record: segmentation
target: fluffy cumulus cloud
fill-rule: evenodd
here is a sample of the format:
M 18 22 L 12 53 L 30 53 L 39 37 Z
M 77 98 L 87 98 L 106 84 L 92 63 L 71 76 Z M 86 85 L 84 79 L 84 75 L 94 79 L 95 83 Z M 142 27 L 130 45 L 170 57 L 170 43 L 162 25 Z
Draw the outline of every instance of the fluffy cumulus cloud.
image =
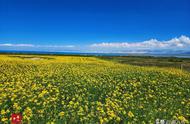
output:
M 190 38 L 186 36 L 183 36 L 182 34 L 182 36 L 178 38 L 174 38 L 170 40 L 166 41 L 159 41 L 155 39 L 147 40 L 149 41 L 135 42 L 118 42 L 120 43 L 114 42 L 110 43 L 106 42 L 96 44 L 92 44 L 91 47 L 92 47 L 96 48 L 94 47 L 109 48 L 128 48 L 132 49 L 130 48 L 137 49 L 156 49 L 161 48 L 159 49 L 165 48 L 169 49 L 178 48 L 183 48 L 190 47 Z

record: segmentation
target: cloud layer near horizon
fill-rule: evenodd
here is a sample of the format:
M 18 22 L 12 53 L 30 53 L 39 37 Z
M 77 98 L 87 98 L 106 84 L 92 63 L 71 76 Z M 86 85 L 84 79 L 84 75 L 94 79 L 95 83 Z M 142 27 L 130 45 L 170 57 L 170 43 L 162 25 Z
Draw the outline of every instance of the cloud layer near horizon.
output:
M 0 44 L 0 48 L 4 48 L 4 50 L 15 50 L 13 49 L 20 50 L 37 50 L 42 51 L 40 50 L 51 51 L 72 51 L 85 52 L 112 53 L 147 53 L 151 51 L 157 51 L 162 52 L 167 51 L 165 52 L 172 51 L 178 51 L 176 50 L 185 51 L 190 51 L 190 38 L 186 36 L 182 35 L 182 36 L 165 41 L 160 41 L 156 39 L 146 40 L 148 41 L 132 42 L 108 42 L 96 43 L 88 45 L 80 45 L 76 46 L 72 45 L 45 45 L 25 44 L 12 44 L 10 43 Z
M 43 47 L 52 48 L 50 47 L 55 48 L 60 48 L 62 47 L 65 48 L 63 47 L 72 48 L 76 46 L 72 45 L 40 45 L 26 44 L 13 44 L 8 43 L 4 44 L 0 44 L 0 46 L 9 47 Z
M 182 48 L 189 47 L 190 45 L 190 38 L 186 36 L 182 35 L 182 36 L 178 38 L 174 38 L 170 40 L 166 41 L 158 41 L 157 39 L 153 39 L 145 41 L 139 42 L 111 42 L 113 43 L 105 42 L 97 44 L 92 44 L 91 47 L 95 47 L 110 48 L 131 48 L 136 49 L 134 48 L 143 49 L 148 49 L 157 48 L 155 49 L 162 48 L 168 48 L 166 49 L 175 48 Z
M 154 53 L 155 51 L 161 53 L 166 53 L 170 51 L 172 52 L 172 51 L 176 52 L 177 51 L 189 52 L 190 50 L 190 38 L 186 36 L 183 35 L 177 38 L 173 38 L 169 40 L 165 41 L 160 41 L 156 39 L 151 39 L 146 41 L 134 42 L 108 42 L 96 43 L 89 46 L 93 49 L 93 50 L 106 52 L 121 53 Z
M 0 44 L 1 47 L 34 47 L 34 45 L 32 44 L 15 44 L 7 43 L 5 44 Z
M 50 51 L 54 52 L 59 51 L 69 51 L 76 48 L 75 47 L 74 45 L 44 45 L 28 44 L 18 44 L 4 43 L 5 44 L 0 44 L 0 50 L 11 50 L 26 51 Z

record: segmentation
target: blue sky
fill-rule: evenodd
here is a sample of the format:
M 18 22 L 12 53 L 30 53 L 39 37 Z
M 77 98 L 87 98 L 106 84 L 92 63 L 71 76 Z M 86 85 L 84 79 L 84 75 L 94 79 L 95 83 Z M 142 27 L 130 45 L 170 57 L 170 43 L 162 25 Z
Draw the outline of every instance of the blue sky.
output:
M 70 51 L 93 52 L 122 52 L 129 51 L 139 51 L 159 49 L 183 50 L 188 51 L 190 47 L 189 39 L 190 33 L 190 0 L 0 0 L 0 50 L 28 50 L 61 51 Z M 164 44 L 159 47 L 154 46 Z M 176 41 L 174 42 L 168 42 L 169 41 Z

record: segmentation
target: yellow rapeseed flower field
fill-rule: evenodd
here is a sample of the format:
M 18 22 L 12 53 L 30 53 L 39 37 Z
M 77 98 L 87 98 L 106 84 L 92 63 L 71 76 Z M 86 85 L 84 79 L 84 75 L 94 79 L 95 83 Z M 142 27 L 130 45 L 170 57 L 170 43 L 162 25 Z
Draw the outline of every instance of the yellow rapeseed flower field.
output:
M 170 68 L 144 67 L 140 67 L 103 60 L 93 57 L 65 56 L 48 56 L 26 55 L 0 55 L 0 123 L 10 123 L 10 118 L 12 113 L 21 113 L 23 117 L 23 123 L 41 124 L 50 123 L 62 124 L 67 123 L 117 123 L 130 123 L 134 124 L 139 123 L 155 123 L 156 119 L 161 119 L 170 120 L 177 119 L 189 124 L 190 116 L 190 73 Z

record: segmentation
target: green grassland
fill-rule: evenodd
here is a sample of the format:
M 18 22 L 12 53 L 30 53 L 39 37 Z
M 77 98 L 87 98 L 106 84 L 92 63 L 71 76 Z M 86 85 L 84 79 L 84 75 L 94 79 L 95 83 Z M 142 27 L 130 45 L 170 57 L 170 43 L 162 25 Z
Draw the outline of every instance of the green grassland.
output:
M 156 119 L 174 120 L 179 120 L 189 124 L 190 120 L 190 72 L 170 67 L 163 68 L 157 67 L 150 67 L 130 65 L 133 61 L 133 58 L 129 60 L 124 58 L 125 63 L 117 61 L 121 59 L 109 59 L 110 61 L 104 58 L 77 56 L 62 56 L 28 55 L 0 55 L 0 108 L 1 112 L 0 117 L 0 123 L 10 123 L 10 117 L 11 113 L 21 113 L 23 117 L 23 123 L 41 124 L 46 123 L 57 123 L 55 124 L 72 123 L 129 123 L 133 124 L 154 123 Z M 135 62 L 145 61 L 147 58 L 140 58 L 138 61 L 136 57 Z
M 128 64 L 140 66 L 149 66 L 166 67 L 170 67 L 179 69 L 183 70 L 188 71 L 190 72 L 190 58 L 185 58 L 169 57 L 161 57 L 145 56 L 113 56 L 107 57 L 109 56 L 105 56 L 101 57 L 97 57 L 99 58 L 107 60 L 109 60 L 117 62 L 124 64 Z

